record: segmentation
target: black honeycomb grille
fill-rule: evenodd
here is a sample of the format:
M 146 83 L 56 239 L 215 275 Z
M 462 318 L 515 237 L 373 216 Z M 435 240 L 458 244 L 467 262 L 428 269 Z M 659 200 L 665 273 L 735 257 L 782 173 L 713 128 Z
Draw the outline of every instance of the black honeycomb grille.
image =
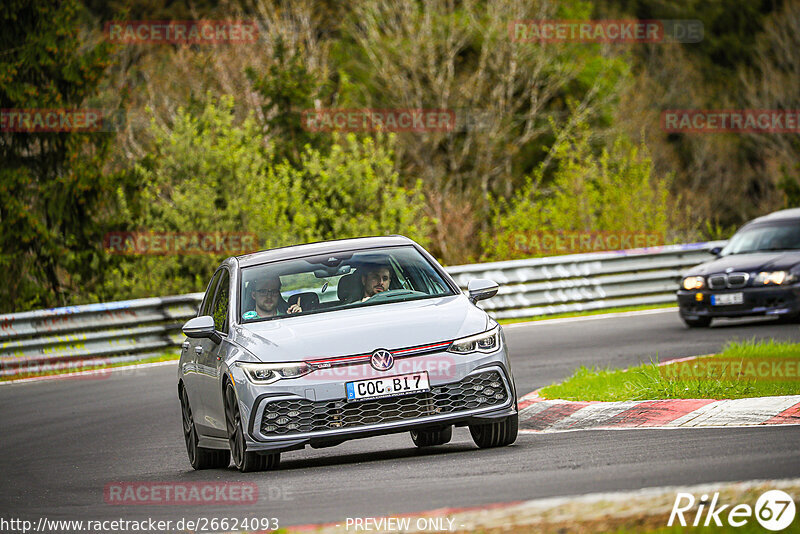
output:
M 504 404 L 508 400 L 509 394 L 498 371 L 488 371 L 470 376 L 460 382 L 431 388 L 431 392 L 358 402 L 347 402 L 343 400 L 314 402 L 306 399 L 279 400 L 267 404 L 262 419 L 261 430 L 263 435 L 285 435 L 354 427 L 414 419 L 427 416 L 444 414 Z

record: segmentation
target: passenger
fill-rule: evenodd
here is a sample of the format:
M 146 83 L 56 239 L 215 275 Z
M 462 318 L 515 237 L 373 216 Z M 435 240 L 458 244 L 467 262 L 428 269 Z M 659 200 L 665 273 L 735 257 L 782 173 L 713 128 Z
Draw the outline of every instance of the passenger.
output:
M 373 264 L 366 267 L 365 273 L 361 275 L 361 280 L 363 291 L 361 301 L 365 301 L 380 292 L 388 290 L 391 280 L 391 270 L 389 266 L 384 264 Z
M 281 282 L 279 276 L 266 276 L 255 281 L 252 296 L 255 303 L 255 309 L 244 313 L 242 317 L 246 320 L 251 319 L 277 316 L 302 312 L 302 308 L 297 304 L 287 307 L 281 296 Z

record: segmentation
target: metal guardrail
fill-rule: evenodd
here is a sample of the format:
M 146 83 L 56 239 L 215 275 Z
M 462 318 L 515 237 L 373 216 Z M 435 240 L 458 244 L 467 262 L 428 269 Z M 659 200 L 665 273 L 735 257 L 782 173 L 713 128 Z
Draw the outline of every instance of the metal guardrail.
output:
M 472 278 L 489 278 L 501 284 L 497 296 L 479 304 L 496 319 L 508 319 L 641 305 L 648 305 L 677 302 L 673 293 L 677 290 L 682 271 L 712 258 L 708 253 L 711 248 L 725 245 L 726 241 L 710 242 L 659 247 L 655 249 L 640 249 L 539 258 L 448 267 L 448 271 L 463 289 Z
M 490 278 L 501 284 L 497 296 L 479 304 L 491 315 L 499 319 L 516 318 L 647 304 L 674 303 L 681 270 L 710 259 L 707 250 L 726 242 L 710 242 L 685 245 L 674 245 L 657 248 L 561 256 L 448 267 L 448 271 L 463 289 L 472 278 Z M 181 296 L 142 299 L 40 310 L 0 316 L 0 375 L 7 376 L 63 368 L 83 368 L 97 362 L 133 360 L 176 347 L 184 340 L 180 328 L 184 322 L 195 315 L 204 294 L 195 293 Z
M 48 309 L 0 316 L 0 375 L 7 376 L 63 368 L 84 368 L 105 358 L 117 361 L 124 355 L 136 354 L 141 358 L 179 345 L 184 339 L 180 329 L 184 322 L 194 316 L 203 296 L 203 292 L 172 297 L 151 298 Z

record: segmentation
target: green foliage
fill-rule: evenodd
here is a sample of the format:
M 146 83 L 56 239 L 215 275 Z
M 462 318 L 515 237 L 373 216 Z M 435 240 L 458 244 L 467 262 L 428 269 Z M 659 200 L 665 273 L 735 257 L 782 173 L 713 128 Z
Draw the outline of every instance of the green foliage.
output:
M 0 133 L 0 266 L 7 278 L 0 290 L 0 311 L 200 290 L 222 257 L 201 256 L 117 257 L 102 251 L 103 235 L 110 230 L 254 232 L 262 248 L 327 239 L 398 232 L 422 241 L 446 264 L 527 256 L 510 242 L 516 232 L 571 231 L 662 233 L 674 239 L 724 238 L 749 217 L 800 202 L 796 168 L 797 144 L 791 136 L 708 136 L 659 133 L 657 111 L 670 108 L 727 107 L 791 109 L 796 43 L 791 4 L 761 0 L 734 0 L 731 5 L 695 0 L 656 3 L 639 0 L 479 0 L 468 2 L 424 2 L 416 0 L 377 0 L 362 2 L 261 0 L 236 4 L 209 0 L 131 3 L 121 0 L 6 0 L 0 13 L 0 109 L 101 107 L 98 102 L 123 102 L 127 117 L 156 116 L 151 129 L 137 127 L 134 119 L 120 133 Z M 683 45 L 609 45 L 597 43 L 518 43 L 508 37 L 510 20 L 548 19 L 572 20 L 620 18 L 701 20 L 706 28 L 703 42 Z M 119 19 L 259 19 L 259 43 L 215 46 L 119 46 L 101 42 L 101 21 Z M 456 129 L 446 132 L 403 132 L 395 136 L 337 136 L 304 128 L 302 111 L 317 108 L 445 108 L 457 113 Z M 635 144 L 620 132 L 647 132 L 648 146 Z M 740 90 L 730 92 L 731 79 L 742 81 Z
M 308 230 L 308 237 L 317 240 L 337 239 L 348 237 L 401 233 L 422 243 L 427 241 L 429 221 L 424 215 L 424 200 L 421 180 L 410 190 L 399 186 L 399 177 L 394 168 L 393 151 L 394 136 L 359 139 L 355 134 L 349 134 L 343 139 L 334 135 L 334 143 L 327 154 L 307 146 L 304 152 L 300 169 L 296 169 L 285 163 L 278 166 L 277 172 L 290 183 L 300 183 L 303 194 L 302 210 L 291 209 L 295 220 L 302 215 L 302 223 Z
M 79 288 L 96 283 L 104 270 L 102 247 L 103 223 L 113 210 L 108 201 L 114 177 L 102 171 L 109 145 L 109 135 L 95 132 L 7 132 L 0 133 L 0 227 L 0 267 L 6 280 L 0 289 L 0 312 L 66 304 Z M 88 99 L 93 95 L 110 60 L 109 45 L 89 42 L 81 33 L 78 24 L 81 12 L 79 1 L 7 1 L 0 13 L 3 28 L 0 38 L 0 110 L 84 109 Z
M 494 234 L 484 236 L 484 255 L 486 259 L 507 259 L 525 257 L 530 254 L 514 245 L 516 235 L 540 232 L 577 231 L 647 233 L 665 234 L 667 230 L 667 208 L 669 177 L 653 176 L 653 164 L 645 145 L 636 146 L 624 135 L 617 136 L 610 147 L 603 147 L 598 155 L 592 146 L 591 130 L 585 122 L 579 122 L 573 132 L 565 132 L 551 150 L 554 172 L 549 186 L 543 185 L 547 169 L 543 163 L 509 203 L 501 199 L 495 202 Z
M 276 214 L 285 212 L 291 190 L 283 184 L 276 182 L 269 169 L 272 159 L 269 147 L 263 145 L 260 127 L 251 116 L 239 124 L 235 123 L 233 98 L 223 96 L 218 103 L 212 98 L 195 113 L 179 108 L 173 125 L 168 128 L 153 123 L 151 129 L 154 139 L 153 151 L 130 170 L 130 179 L 139 184 L 141 189 L 132 195 L 120 189 L 117 194 L 126 210 L 127 230 L 151 232 L 254 232 L 268 245 L 286 245 L 290 232 L 289 222 Z M 105 292 L 114 292 L 114 298 L 142 297 L 157 294 L 175 294 L 202 290 L 223 256 L 193 255 L 118 257 L 106 283 Z
M 784 207 L 789 208 L 800 207 L 800 181 L 798 178 L 797 172 L 791 173 L 784 169 L 783 174 L 777 185 L 778 189 L 783 192 L 785 199 Z M 800 164 L 795 166 L 796 171 L 800 171 Z

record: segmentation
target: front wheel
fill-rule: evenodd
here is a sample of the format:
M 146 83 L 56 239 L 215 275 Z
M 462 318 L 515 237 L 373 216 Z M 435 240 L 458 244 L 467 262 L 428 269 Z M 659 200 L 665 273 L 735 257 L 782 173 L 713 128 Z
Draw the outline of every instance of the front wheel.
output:
M 280 461 L 280 453 L 262 454 L 246 450 L 246 446 L 238 403 L 233 385 L 228 383 L 225 393 L 225 407 L 226 423 L 231 454 L 235 465 L 241 472 L 251 472 L 277 468 Z
M 689 318 L 682 315 L 681 317 L 684 322 L 688 327 L 693 328 L 704 328 L 710 326 L 712 319 L 711 317 L 703 317 Z
M 518 433 L 518 414 L 514 414 L 499 422 L 483 424 L 469 425 L 469 429 L 472 437 L 477 446 L 481 448 L 489 448 L 505 446 L 512 444 L 516 440 Z
M 182 426 L 189 459 L 191 465 L 195 470 L 199 470 L 217 468 L 224 468 L 229 465 L 231 456 L 229 451 L 223 450 L 203 448 L 198 446 L 199 439 L 197 433 L 196 427 L 193 421 L 192 412 L 187 393 L 184 386 L 180 391 L 180 398 L 182 414 Z
M 426 429 L 420 430 L 412 430 L 410 433 L 412 440 L 417 447 L 425 447 L 443 445 L 449 442 L 452 438 L 453 427 L 451 425 L 442 429 L 436 430 L 430 430 Z

